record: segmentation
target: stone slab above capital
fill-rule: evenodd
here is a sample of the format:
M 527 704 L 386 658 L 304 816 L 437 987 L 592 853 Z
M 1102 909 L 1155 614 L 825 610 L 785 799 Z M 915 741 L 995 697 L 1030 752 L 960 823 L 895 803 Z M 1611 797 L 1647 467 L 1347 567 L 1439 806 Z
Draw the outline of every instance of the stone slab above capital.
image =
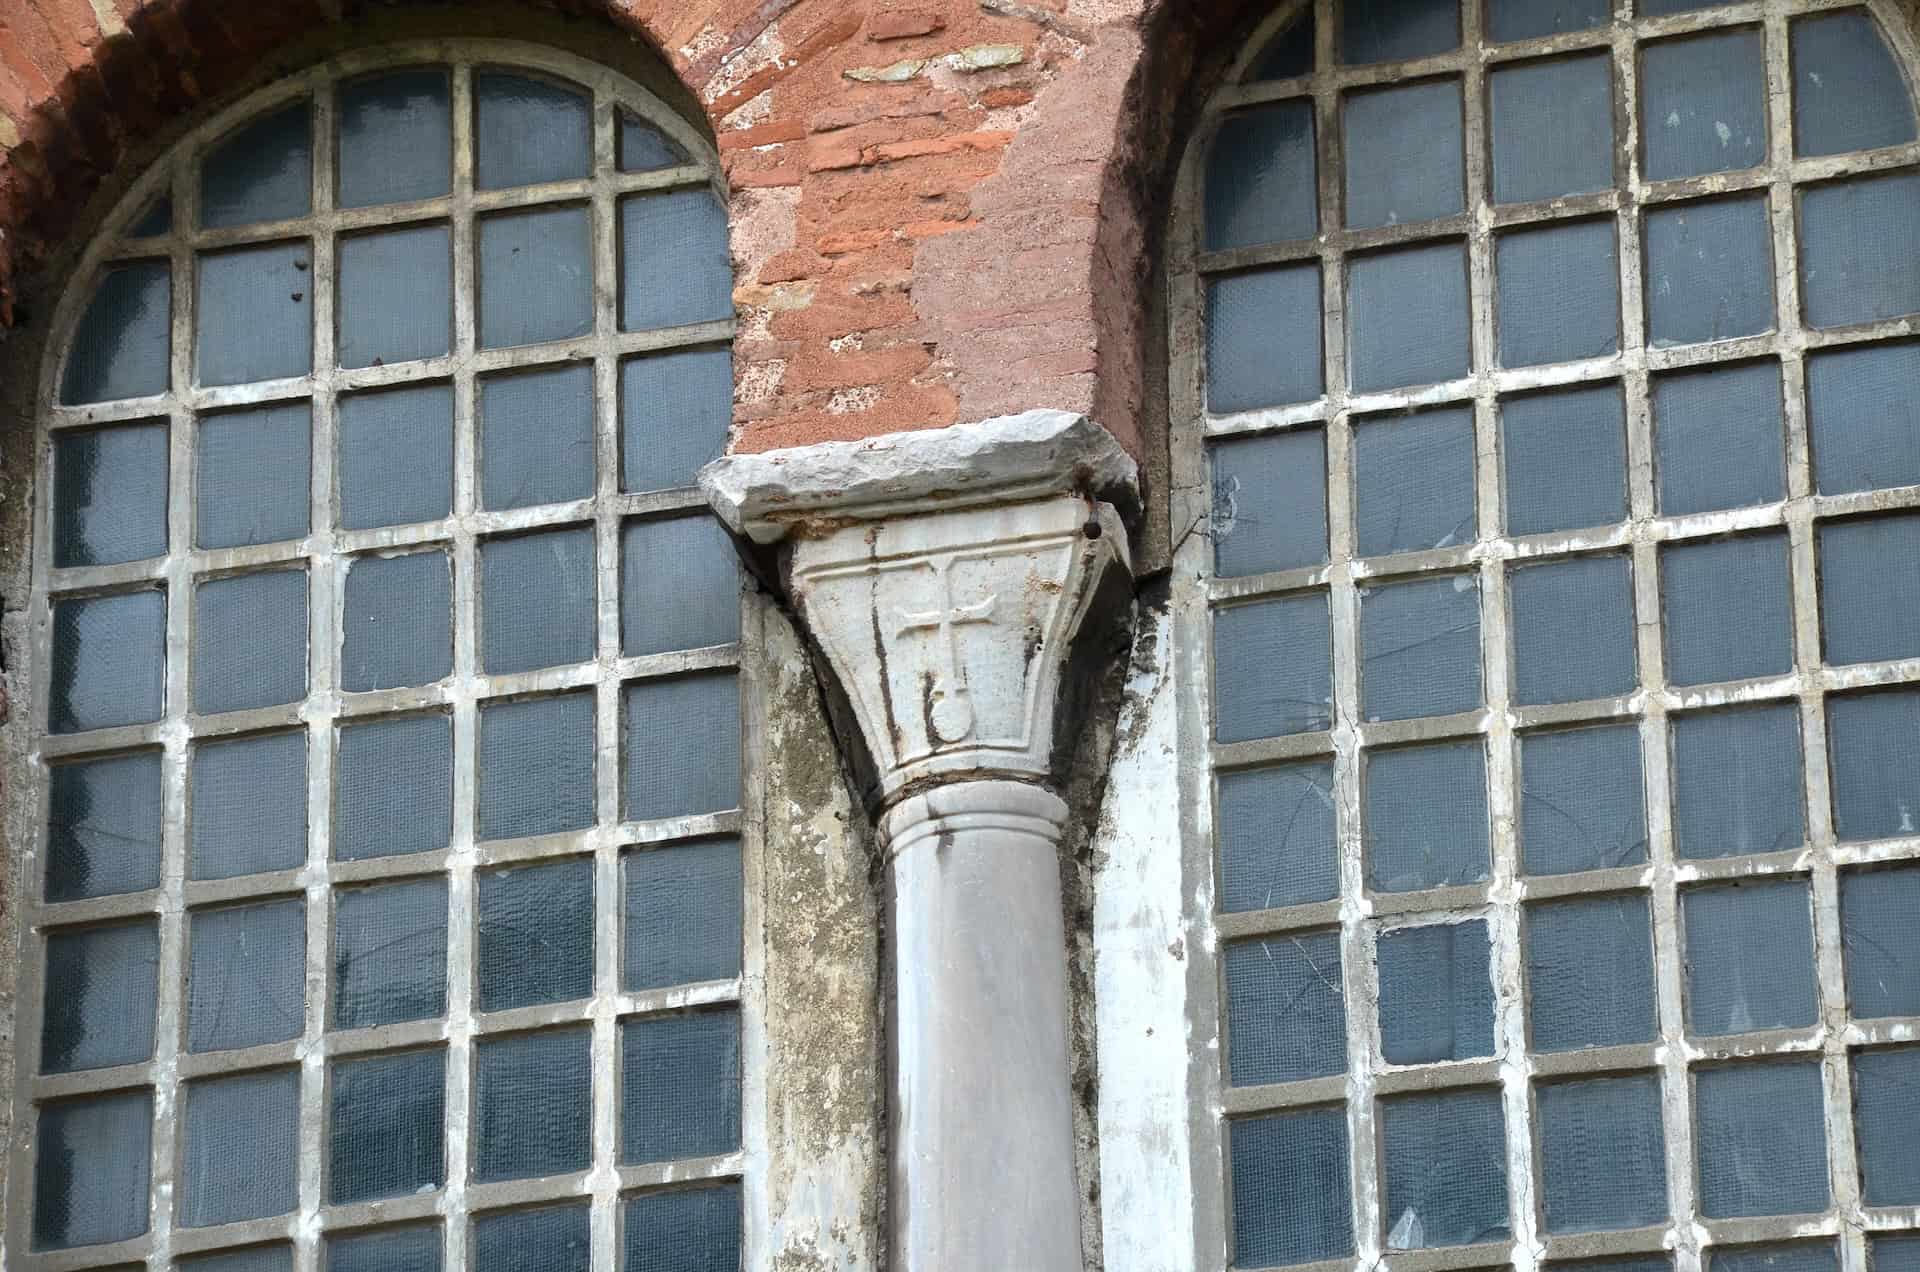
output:
M 727 457 L 702 470 L 702 490 L 732 531 L 775 558 L 781 584 L 837 680 L 870 757 L 882 807 L 931 785 L 977 779 L 1014 779 L 1046 784 L 1053 767 L 1057 709 L 1075 638 L 1102 589 L 1129 578 L 1126 522 L 1140 506 L 1136 465 L 1109 433 L 1082 415 L 1035 411 L 972 424 Z

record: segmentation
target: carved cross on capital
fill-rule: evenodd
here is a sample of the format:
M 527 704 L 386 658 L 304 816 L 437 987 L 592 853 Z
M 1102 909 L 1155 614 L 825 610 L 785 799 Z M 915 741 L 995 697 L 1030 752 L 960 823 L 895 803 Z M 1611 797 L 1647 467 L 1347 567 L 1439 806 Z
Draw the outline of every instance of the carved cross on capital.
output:
M 701 474 L 709 497 L 734 530 L 761 542 L 780 542 L 784 582 L 807 629 L 833 669 L 877 767 L 882 804 L 934 781 L 1001 777 L 1044 782 L 1050 774 L 1055 704 L 1071 644 L 1104 572 L 1126 566 L 1126 535 L 1113 501 L 1133 500 L 1134 465 L 1106 432 L 1078 415 L 1034 412 L 985 423 L 722 459 Z

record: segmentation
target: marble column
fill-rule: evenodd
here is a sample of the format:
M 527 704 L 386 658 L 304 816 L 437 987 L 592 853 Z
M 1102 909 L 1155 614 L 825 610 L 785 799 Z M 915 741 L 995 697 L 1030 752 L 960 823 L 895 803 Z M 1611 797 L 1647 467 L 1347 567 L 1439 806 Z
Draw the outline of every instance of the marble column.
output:
M 1073 642 L 1109 572 L 1127 570 L 1127 539 L 1119 511 L 1138 500 L 1135 466 L 1108 434 L 1083 416 L 1036 412 L 969 425 L 725 458 L 701 474 L 710 501 L 736 534 L 773 549 L 783 587 L 834 677 L 860 736 L 890 905 L 891 1253 L 894 1272 L 1077 1272 L 1082 1266 L 1068 1041 L 1067 958 L 1057 847 L 1070 810 L 1054 788 L 1057 732 L 1071 745 L 1071 722 L 1055 721 Z

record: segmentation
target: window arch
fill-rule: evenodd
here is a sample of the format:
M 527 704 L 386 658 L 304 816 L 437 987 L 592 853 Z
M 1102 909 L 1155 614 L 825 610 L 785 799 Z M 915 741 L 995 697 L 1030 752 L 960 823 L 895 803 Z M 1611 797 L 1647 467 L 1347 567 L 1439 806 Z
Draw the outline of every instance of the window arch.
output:
M 753 860 L 741 798 L 742 606 L 734 553 L 694 486 L 696 468 L 723 450 L 731 414 L 731 271 L 717 157 L 704 137 L 639 87 L 585 60 L 510 41 L 442 41 L 359 52 L 275 84 L 196 131 L 137 183 L 86 256 L 61 310 L 43 389 L 34 570 L 31 774 L 40 802 L 17 1035 L 23 1040 L 10 1259 L 75 1269 L 153 1258 L 183 1267 L 485 1269 L 538 1253 L 545 1267 L 663 1267 L 661 1249 L 734 1267 L 754 1177 L 752 946 Z
M 1905 20 L 1878 5 L 1576 0 L 1315 0 L 1276 11 L 1214 94 L 1184 165 L 1172 249 L 1174 463 L 1184 642 L 1199 670 L 1186 735 L 1211 764 L 1190 792 L 1190 874 L 1211 915 L 1215 987 L 1195 1011 L 1219 1051 L 1196 1060 L 1200 1266 L 1524 1267 L 1613 1259 L 1634 1268 L 1902 1266 L 1915 1255 L 1910 1086 L 1919 1076 L 1920 965 L 1901 936 L 1920 912 L 1920 624 L 1920 419 L 1911 406 L 1920 376 L 1920 159 Z

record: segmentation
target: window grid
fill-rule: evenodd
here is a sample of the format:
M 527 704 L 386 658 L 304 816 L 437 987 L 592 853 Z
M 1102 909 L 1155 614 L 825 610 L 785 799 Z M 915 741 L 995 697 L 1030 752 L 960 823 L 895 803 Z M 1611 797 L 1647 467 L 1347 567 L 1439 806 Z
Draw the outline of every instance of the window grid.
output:
M 1863 1047 L 1911 1038 L 1920 1018 L 1848 1019 L 1837 882 L 1841 868 L 1920 858 L 1920 838 L 1839 844 L 1833 831 L 1825 714 L 1829 694 L 1920 681 L 1920 659 L 1823 666 L 1816 575 L 1817 526 L 1849 515 L 1920 508 L 1920 486 L 1823 496 L 1814 492 L 1805 403 L 1807 351 L 1884 341 L 1920 332 L 1914 316 L 1820 331 L 1801 321 L 1795 193 L 1813 182 L 1920 165 L 1920 142 L 1811 159 L 1794 157 L 1788 31 L 1793 16 L 1862 6 L 1855 0 L 1760 0 L 1656 18 L 1635 18 L 1631 0 L 1617 0 L 1609 23 L 1584 31 L 1482 47 L 1483 0 L 1462 0 L 1460 47 L 1449 54 L 1374 65 L 1338 65 L 1338 0 L 1311 0 L 1318 71 L 1293 79 L 1239 84 L 1241 74 L 1309 5 L 1289 5 L 1263 25 L 1210 103 L 1186 160 L 1173 266 L 1175 548 L 1197 582 L 1180 608 L 1200 707 L 1185 734 L 1222 775 L 1289 760 L 1332 758 L 1340 876 L 1337 900 L 1211 916 L 1216 941 L 1339 929 L 1349 1057 L 1345 1074 L 1262 1086 L 1227 1086 L 1224 1047 L 1195 1071 L 1215 1115 L 1198 1120 L 1200 1148 L 1225 1164 L 1225 1124 L 1238 1115 L 1344 1104 L 1350 1136 L 1355 1254 L 1306 1268 L 1389 1265 L 1415 1272 L 1509 1262 L 1523 1272 L 1543 1261 L 1673 1250 L 1680 1272 L 1698 1272 L 1705 1248 L 1837 1236 L 1846 1272 L 1866 1272 L 1867 1235 L 1920 1223 L 1912 1207 L 1864 1208 L 1855 1146 L 1850 1058 Z M 1698 1219 L 1693 1075 L 1716 1060 L 1794 1054 L 1821 1058 L 1831 1203 L 1822 1218 Z M 1678 910 L 1681 885 L 1760 876 L 1811 880 L 1820 1025 L 1705 1039 L 1686 1036 Z M 1806 845 L 1756 856 L 1681 861 L 1674 855 L 1669 717 L 1676 712 L 1770 700 L 1798 705 L 1805 781 Z M 1660 1077 L 1670 1219 L 1657 1227 L 1563 1235 L 1540 1232 L 1536 1079 L 1652 1072 Z M 1525 902 L 1612 894 L 1646 895 L 1652 901 L 1658 1035 L 1652 1043 L 1530 1055 L 1521 920 Z M 1388 1252 L 1376 1104 L 1383 1095 L 1499 1087 L 1505 1108 L 1511 1241 Z M 1667 517 L 1656 510 L 1649 373 L 1771 357 L 1782 365 L 1788 476 L 1784 502 Z M 1789 535 L 1794 669 L 1781 675 L 1686 688 L 1666 684 L 1658 564 L 1660 545 L 1772 527 Z M 1648 344 L 1642 283 L 1642 209 L 1740 190 L 1767 195 L 1775 282 L 1775 329 L 1755 336 L 1659 349 Z M 1519 737 L 1548 725 L 1636 722 L 1643 754 L 1649 863 L 1563 875 L 1523 876 L 1515 802 Z M 1491 864 L 1487 883 L 1369 895 L 1362 832 L 1361 759 L 1382 745 L 1479 738 L 1486 745 Z M 1608 528 L 1504 537 L 1498 403 L 1517 391 L 1615 380 L 1625 388 L 1629 521 Z M 1768 163 L 1752 170 L 1650 182 L 1640 176 L 1638 49 L 1652 39 L 1743 25 L 1764 30 Z M 1593 557 L 1608 550 L 1631 558 L 1638 687 L 1615 698 L 1533 706 L 1513 702 L 1507 588 L 1510 563 Z M 1494 204 L 1490 197 L 1486 77 L 1495 66 L 1600 49 L 1612 54 L 1616 187 L 1529 204 Z M 1437 220 L 1355 231 L 1342 228 L 1340 97 L 1353 87 L 1456 74 L 1463 83 L 1467 212 Z M 1468 252 L 1472 370 L 1462 379 L 1387 392 L 1348 392 L 1346 259 L 1362 249 L 1464 239 Z M 1474 409 L 1477 539 L 1463 545 L 1361 559 L 1354 540 L 1352 416 L 1448 404 Z M 1620 353 L 1516 370 L 1496 366 L 1495 231 L 1610 216 L 1618 236 Z M 1479 580 L 1485 708 L 1436 718 L 1367 722 L 1360 709 L 1359 594 L 1375 583 L 1465 570 Z M 1328 597 L 1333 648 L 1333 728 L 1245 742 L 1213 741 L 1210 614 L 1224 603 L 1312 593 Z M 1375 939 L 1386 928 L 1483 917 L 1490 921 L 1498 995 L 1496 1059 L 1400 1067 L 1380 1057 Z M 1278 433 L 1301 425 L 1325 428 L 1329 554 L 1325 564 L 1236 578 L 1212 578 L 1207 440 Z M 1214 415 L 1206 411 L 1206 282 L 1211 277 L 1282 262 L 1318 263 L 1322 280 L 1324 392 L 1312 402 Z M 1311 239 L 1207 251 L 1200 240 L 1205 141 L 1224 114 L 1259 103 L 1311 99 L 1320 232 Z M 1189 869 L 1214 880 L 1214 782 L 1203 780 L 1186 795 L 1195 825 Z M 1229 1262 L 1232 1212 L 1223 1199 L 1208 1199 L 1204 1173 L 1196 1224 L 1211 1266 Z M 1224 979 L 1215 963 L 1216 1000 L 1196 1009 L 1202 1036 L 1228 1037 Z M 1879 21 L 1907 68 L 1914 58 L 1903 23 Z
M 632 354 L 730 343 L 733 318 L 627 333 L 618 322 L 619 200 L 635 192 L 710 188 L 715 176 L 700 159 L 646 172 L 621 172 L 615 156 L 623 111 L 664 130 L 695 157 L 707 146 L 670 112 L 597 65 L 527 45 L 465 41 L 351 54 L 263 90 L 200 129 L 124 199 L 114 219 L 124 233 L 156 195 L 172 199 L 172 229 L 156 237 L 103 236 L 81 276 L 105 262 L 166 257 L 172 267 L 168 392 L 83 406 L 60 403 L 54 365 L 41 392 L 48 443 L 63 430 L 116 421 L 162 419 L 169 425 L 167 554 L 127 564 L 54 568 L 47 464 L 40 462 L 33 615 L 38 665 L 47 666 L 53 603 L 159 583 L 167 596 L 165 709 L 159 722 L 66 733 L 48 731 L 49 676 L 32 680 L 36 768 L 70 757 L 155 749 L 163 755 L 163 870 L 158 888 L 53 904 L 42 899 L 47 783 L 39 781 L 37 874 L 25 911 L 31 935 L 19 992 L 22 1101 L 13 1154 L 19 1263 L 51 1272 L 145 1261 L 158 1271 L 182 1255 L 290 1238 L 297 1272 L 322 1272 L 326 1237 L 405 1219 L 456 1218 L 439 1225 L 445 1268 L 469 1268 L 469 1227 L 483 1215 L 559 1199 L 589 1199 L 596 1261 L 616 1255 L 623 1202 L 640 1189 L 699 1180 L 742 1181 L 752 1199 L 753 1100 L 762 1078 L 745 1062 L 743 1148 L 720 1155 L 636 1166 L 619 1162 L 621 1022 L 708 1006 L 737 1009 L 746 1040 L 758 1033 L 758 1006 L 743 989 L 758 965 L 750 941 L 738 977 L 632 992 L 620 988 L 621 856 L 650 845 L 753 833 L 742 809 L 629 822 L 622 807 L 623 687 L 703 671 L 734 670 L 743 680 L 743 716 L 759 714 L 740 643 L 632 657 L 622 653 L 620 530 L 635 521 L 707 509 L 697 488 L 621 491 L 620 367 Z M 154 1093 L 148 1232 L 130 1240 L 42 1252 L 27 1249 L 35 1108 L 52 1099 L 141 1088 Z M 468 1180 L 475 1040 L 570 1023 L 591 1026 L 592 1166 L 576 1174 L 490 1184 Z M 290 1215 L 185 1229 L 176 1213 L 183 1084 L 200 1077 L 300 1067 L 298 1206 Z M 301 897 L 306 901 L 305 1023 L 296 1040 L 193 1054 L 184 1048 L 188 914 L 218 903 Z M 594 862 L 594 987 L 590 1000 L 479 1013 L 474 1008 L 477 868 L 588 856 Z M 326 1200 L 328 1084 L 336 1058 L 437 1048 L 446 1053 L 443 1185 L 429 1193 L 342 1204 Z M 39 1075 L 45 931 L 157 913 L 160 937 L 156 1039 L 149 1063 Z M 193 743 L 274 728 L 305 730 L 307 851 L 301 868 L 213 880 L 187 879 L 187 776 Z M 435 1018 L 331 1033 L 333 912 L 338 885 L 434 876 L 448 880 L 447 1008 Z M 596 655 L 586 663 L 490 677 L 478 667 L 478 543 L 501 532 L 585 524 L 595 531 Z M 484 703 L 583 688 L 594 696 L 594 825 L 581 831 L 481 843 L 476 826 L 478 713 Z M 347 861 L 331 854 L 336 725 L 437 711 L 452 716 L 453 837 L 445 850 Z M 334 526 L 337 396 L 351 390 L 434 382 L 453 385 L 453 514 L 430 523 L 354 531 Z M 496 512 L 479 508 L 475 381 L 492 371 L 592 361 L 597 488 L 590 499 Z M 195 546 L 195 421 L 209 409 L 290 401 L 312 402 L 310 531 L 298 540 L 219 550 Z M 336 241 L 345 231 L 429 221 L 452 226 L 453 347 L 442 357 L 348 370 L 335 365 Z M 209 248 L 298 239 L 308 247 L 312 285 L 312 373 L 295 378 L 210 387 L 195 383 L 195 259 Z M 192 709 L 188 669 L 196 582 L 277 564 L 302 567 L 308 580 L 307 694 L 291 704 L 204 715 Z M 578 338 L 503 348 L 477 347 L 475 226 L 480 212 L 583 201 L 590 207 L 594 330 Z M 449 69 L 452 117 L 452 185 L 446 197 L 353 209 L 335 208 L 335 89 L 352 75 L 424 63 Z M 338 689 L 342 583 L 354 554 L 413 546 L 444 547 L 453 561 L 454 673 L 432 686 L 344 694 Z M 473 72 L 493 65 L 563 78 L 591 95 L 592 171 L 585 178 L 488 192 L 474 188 Z M 312 212 L 293 220 L 216 230 L 199 227 L 199 162 L 233 127 L 304 99 L 312 104 Z M 756 921 L 755 869 L 744 851 L 746 931 Z

